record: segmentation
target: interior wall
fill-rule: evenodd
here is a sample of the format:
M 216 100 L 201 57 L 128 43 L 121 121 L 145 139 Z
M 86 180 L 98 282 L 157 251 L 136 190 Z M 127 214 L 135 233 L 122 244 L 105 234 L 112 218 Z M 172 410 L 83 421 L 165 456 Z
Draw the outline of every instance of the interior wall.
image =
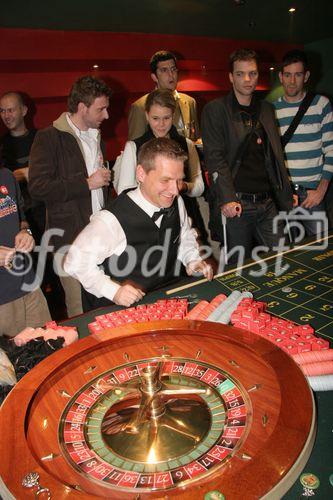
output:
M 114 159 L 123 147 L 127 136 L 127 115 L 130 103 L 153 88 L 148 62 L 152 54 L 158 50 L 169 49 L 177 55 L 180 69 L 178 89 L 191 95 L 198 100 L 199 112 L 207 101 L 229 90 L 228 67 L 228 56 L 235 48 L 248 47 L 258 50 L 261 60 L 260 90 L 267 90 L 270 85 L 270 67 L 280 60 L 283 53 L 296 45 L 282 43 L 237 40 L 209 37 L 132 33 L 61 31 L 20 29 L 0 29 L 0 94 L 10 90 L 20 91 L 28 95 L 30 112 L 29 123 L 38 128 L 46 127 L 66 109 L 66 98 L 73 82 L 78 78 L 86 74 L 92 74 L 105 80 L 114 91 L 110 106 L 110 119 L 102 124 L 102 133 L 107 145 L 108 159 Z M 95 64 L 99 65 L 99 69 L 92 69 Z M 2 123 L 0 133 L 5 131 Z
M 333 38 L 329 38 L 306 44 L 304 47 L 309 59 L 309 63 L 311 74 L 309 83 L 312 90 L 325 95 L 333 101 L 333 67 L 332 63 L 333 57 Z
M 333 68 L 332 64 L 333 56 L 333 38 L 329 38 L 310 43 L 304 46 L 304 50 L 308 58 L 310 73 L 310 78 L 307 84 L 307 86 L 311 91 L 325 95 L 333 102 Z M 272 103 L 284 94 L 283 89 L 278 77 L 278 71 L 274 71 L 272 74 L 271 87 L 270 91 L 265 98 Z

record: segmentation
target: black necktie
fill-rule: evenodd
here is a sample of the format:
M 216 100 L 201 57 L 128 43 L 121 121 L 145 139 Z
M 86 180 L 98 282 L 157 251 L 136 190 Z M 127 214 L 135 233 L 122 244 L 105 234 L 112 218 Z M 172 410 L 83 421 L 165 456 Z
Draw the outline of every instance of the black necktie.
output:
M 165 214 L 168 218 L 169 217 L 173 214 L 174 210 L 174 208 L 173 206 L 169 208 L 162 208 L 158 211 L 154 212 L 151 218 L 153 221 L 154 222 L 160 217 Z

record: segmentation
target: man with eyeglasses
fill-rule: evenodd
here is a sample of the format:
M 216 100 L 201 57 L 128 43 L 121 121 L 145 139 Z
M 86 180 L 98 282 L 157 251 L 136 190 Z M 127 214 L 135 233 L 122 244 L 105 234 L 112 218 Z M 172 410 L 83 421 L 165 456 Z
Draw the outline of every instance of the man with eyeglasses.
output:
M 278 246 L 283 227 L 280 222 L 275 228 L 273 222 L 279 210 L 289 211 L 292 207 L 292 193 L 284 163 L 278 130 L 275 122 L 274 109 L 269 103 L 258 99 L 255 93 L 258 80 L 258 57 L 254 51 L 247 49 L 239 49 L 230 55 L 230 68 L 229 77 L 233 90 L 227 95 L 209 102 L 203 110 L 202 123 L 202 133 L 204 148 L 205 163 L 209 173 L 211 182 L 211 212 L 210 227 L 214 229 L 216 239 L 232 250 L 229 262 L 239 262 L 239 256 L 247 258 L 253 256 L 254 245 L 261 245 L 269 249 Z
M 200 136 L 196 102 L 194 98 L 186 94 L 177 92 L 178 74 L 177 64 L 175 55 L 168 51 L 163 50 L 155 53 L 150 60 L 151 77 L 158 89 L 167 89 L 172 91 L 177 102 L 177 106 L 174 115 L 173 122 L 179 133 L 195 141 Z M 145 110 L 145 104 L 148 94 L 146 94 L 134 102 L 131 106 L 128 119 L 128 140 L 133 140 L 139 137 L 145 133 L 147 125 Z

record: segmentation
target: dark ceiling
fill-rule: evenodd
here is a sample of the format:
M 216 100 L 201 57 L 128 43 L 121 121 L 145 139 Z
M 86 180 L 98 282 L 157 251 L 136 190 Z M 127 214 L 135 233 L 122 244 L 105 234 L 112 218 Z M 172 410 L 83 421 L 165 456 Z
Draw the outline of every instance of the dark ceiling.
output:
M 134 32 L 210 36 L 227 38 L 281 41 L 305 44 L 333 36 L 333 2 L 329 0 L 125 0 L 55 0 L 51 2 L 44 0 L 14 0 L 1 7 L 0 27 L 13 28 L 40 28 L 56 30 L 83 30 L 121 32 Z M 287 11 L 291 7 L 296 7 L 296 12 L 291 14 Z

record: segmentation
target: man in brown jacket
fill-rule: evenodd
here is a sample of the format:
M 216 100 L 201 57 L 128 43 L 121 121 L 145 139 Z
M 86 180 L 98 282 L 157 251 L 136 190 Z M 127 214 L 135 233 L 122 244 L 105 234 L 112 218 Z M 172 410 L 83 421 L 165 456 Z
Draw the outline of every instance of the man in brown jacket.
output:
M 107 188 L 110 182 L 110 172 L 104 166 L 99 127 L 103 121 L 109 117 L 107 110 L 111 91 L 103 81 L 86 75 L 75 82 L 68 97 L 68 112 L 63 113 L 51 126 L 38 132 L 31 150 L 29 188 L 31 195 L 38 200 L 44 201 L 47 212 L 47 229 L 56 228 L 61 230 L 62 236 L 54 236 L 51 241 L 56 252 L 63 257 L 66 252 L 65 246 L 70 245 L 82 229 L 88 224 L 90 216 L 104 207 Z M 79 282 L 65 274 L 57 258 L 56 264 L 65 295 L 68 317 L 82 313 L 81 291 Z

